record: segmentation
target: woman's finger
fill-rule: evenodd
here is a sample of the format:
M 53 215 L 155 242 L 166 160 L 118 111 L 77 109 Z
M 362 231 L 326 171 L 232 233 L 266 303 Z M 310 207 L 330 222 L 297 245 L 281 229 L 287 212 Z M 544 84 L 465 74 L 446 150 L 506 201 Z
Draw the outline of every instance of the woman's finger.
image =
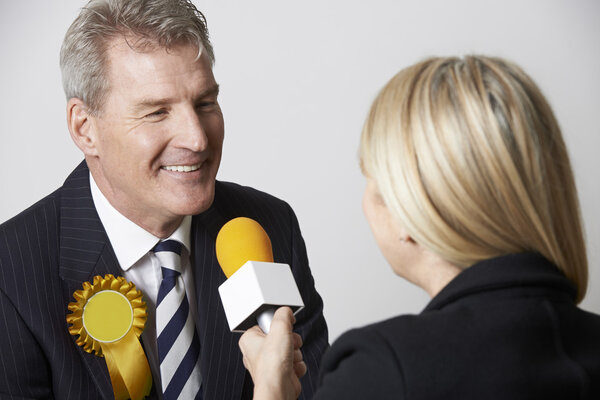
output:
M 275 311 L 271 324 L 271 330 L 290 331 L 292 330 L 295 319 L 291 310 L 289 307 L 280 307 Z
M 257 327 L 259 326 L 254 326 L 246 331 L 241 337 L 238 343 L 240 350 L 244 353 L 251 348 L 253 343 L 254 343 L 261 338 L 264 337 L 264 333 Z
M 300 361 L 302 362 L 294 363 L 293 367 L 295 375 L 299 378 L 300 378 L 305 375 L 307 371 L 307 367 L 304 361 Z
M 299 349 L 295 349 L 293 353 L 293 361 L 294 363 L 298 362 L 303 361 L 303 357 L 302 353 Z
M 293 333 L 294 349 L 298 349 L 302 347 L 303 343 L 303 341 L 300 335 L 296 333 Z

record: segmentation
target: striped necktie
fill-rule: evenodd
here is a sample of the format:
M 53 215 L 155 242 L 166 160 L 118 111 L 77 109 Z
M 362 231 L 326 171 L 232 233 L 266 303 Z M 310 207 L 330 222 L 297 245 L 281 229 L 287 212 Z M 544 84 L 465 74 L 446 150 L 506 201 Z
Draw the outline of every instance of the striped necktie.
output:
M 158 243 L 153 250 L 160 263 L 163 278 L 158 293 L 156 315 L 157 346 L 163 395 L 163 400 L 182 399 L 201 399 L 200 350 L 200 343 L 193 318 L 190 312 L 189 305 L 181 272 L 181 243 L 174 240 L 166 240 Z

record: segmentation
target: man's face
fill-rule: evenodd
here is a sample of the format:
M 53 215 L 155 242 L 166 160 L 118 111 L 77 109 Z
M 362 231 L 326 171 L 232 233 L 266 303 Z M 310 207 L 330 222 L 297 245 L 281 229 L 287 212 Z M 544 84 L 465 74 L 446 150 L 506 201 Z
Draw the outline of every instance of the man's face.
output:
M 108 79 L 110 88 L 104 104 L 98 116 L 89 118 L 90 128 L 95 138 L 95 152 L 86 158 L 98 186 L 113 206 L 129 219 L 158 236 L 167 235 L 178 226 L 183 216 L 196 214 L 207 209 L 213 201 L 216 174 L 220 163 L 224 131 L 223 117 L 217 101 L 218 89 L 208 57 L 204 54 L 197 60 L 195 47 L 182 45 L 169 50 L 160 48 L 147 52 L 133 51 L 123 39 L 113 41 L 108 51 Z

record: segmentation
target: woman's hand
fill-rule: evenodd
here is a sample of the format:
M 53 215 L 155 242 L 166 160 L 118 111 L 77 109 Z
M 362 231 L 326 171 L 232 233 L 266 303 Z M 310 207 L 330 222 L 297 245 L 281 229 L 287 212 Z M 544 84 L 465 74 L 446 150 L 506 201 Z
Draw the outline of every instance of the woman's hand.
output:
M 300 378 L 306 373 L 307 367 L 303 361 L 301 352 L 302 340 L 300 336 L 292 331 L 295 318 L 289 307 L 281 307 L 274 314 L 269 334 L 264 334 L 257 325 L 243 333 L 239 343 L 240 348 L 243 354 L 243 361 L 245 366 L 251 374 L 254 384 L 254 400 L 287 399 L 297 399 L 301 391 Z

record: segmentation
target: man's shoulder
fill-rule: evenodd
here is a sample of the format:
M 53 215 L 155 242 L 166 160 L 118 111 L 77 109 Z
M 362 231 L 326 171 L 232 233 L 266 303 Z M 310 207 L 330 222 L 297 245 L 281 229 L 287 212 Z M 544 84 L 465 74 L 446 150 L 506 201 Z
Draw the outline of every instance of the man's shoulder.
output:
M 27 288 L 33 290 L 33 286 L 48 284 L 48 279 L 55 275 L 48 272 L 56 264 L 58 247 L 60 208 L 59 192 L 55 191 L 0 225 L 0 273 L 3 277 L 0 281 L 0 291 L 15 303 L 23 305 L 32 299 L 24 294 Z M 43 280 L 29 280 L 41 272 L 47 278 Z M 36 290 L 45 290 L 36 286 Z
M 59 213 L 59 209 L 60 189 L 58 189 L 46 196 L 11 218 L 0 224 L 0 232 L 5 232 L 23 227 L 33 226 L 38 221 L 43 221 L 47 223 L 56 219 Z
M 38 221 L 48 223 L 58 220 L 60 215 L 61 201 L 64 192 L 67 190 L 79 189 L 80 186 L 89 187 L 88 172 L 85 162 L 81 162 L 68 176 L 63 185 L 14 216 L 0 224 L 0 232 L 5 231 L 11 228 L 32 226 Z
M 270 236 L 275 250 L 278 246 L 279 241 L 283 248 L 287 246 L 292 231 L 299 231 L 299 225 L 295 213 L 287 202 L 267 193 L 250 187 L 228 182 L 217 181 L 215 189 L 215 199 L 210 209 L 198 217 L 200 221 L 209 226 L 211 230 L 218 231 L 225 222 L 237 217 L 247 217 L 255 220 L 265 229 Z
M 287 211 L 290 207 L 288 203 L 270 194 L 248 186 L 244 186 L 233 182 L 217 181 L 215 188 L 215 202 L 222 208 L 232 208 L 239 209 L 240 207 L 244 209 L 284 209 Z

